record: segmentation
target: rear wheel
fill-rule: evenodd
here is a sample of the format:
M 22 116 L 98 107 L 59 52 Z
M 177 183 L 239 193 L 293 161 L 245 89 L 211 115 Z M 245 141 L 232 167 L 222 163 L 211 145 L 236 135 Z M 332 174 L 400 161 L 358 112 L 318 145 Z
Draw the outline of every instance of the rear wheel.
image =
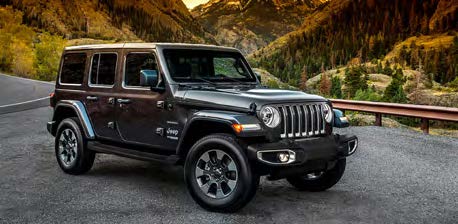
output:
M 340 180 L 344 173 L 346 164 L 346 159 L 339 159 L 333 168 L 329 170 L 310 173 L 303 175 L 294 176 L 287 178 L 288 182 L 295 187 L 300 190 L 316 192 L 319 191 L 324 191 L 330 188 L 336 184 Z
M 95 153 L 87 148 L 86 144 L 86 140 L 84 139 L 79 121 L 77 118 L 66 118 L 59 124 L 55 140 L 55 153 L 57 161 L 61 169 L 66 173 L 70 174 L 77 175 L 85 173 L 90 170 L 93 164 L 95 157 Z
M 185 164 L 185 181 L 189 191 L 194 200 L 201 206 L 207 210 L 219 212 L 234 212 L 246 205 L 254 196 L 259 182 L 259 176 L 255 174 L 252 170 L 245 154 L 242 149 L 233 136 L 224 134 L 216 134 L 205 137 L 197 142 L 193 146 L 188 154 Z

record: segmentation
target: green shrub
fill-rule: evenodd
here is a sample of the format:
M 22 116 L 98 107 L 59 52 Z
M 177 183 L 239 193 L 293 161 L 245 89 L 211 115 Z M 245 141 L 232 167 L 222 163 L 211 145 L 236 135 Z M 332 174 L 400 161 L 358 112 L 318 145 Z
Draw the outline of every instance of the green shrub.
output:
M 382 96 L 376 92 L 375 88 L 373 87 L 369 88 L 364 90 L 360 89 L 355 93 L 354 100 L 367 101 L 372 101 L 376 102 L 381 100 Z
M 37 78 L 41 80 L 48 80 L 46 81 L 54 80 L 57 76 L 60 59 L 61 54 L 65 45 L 65 40 L 58 36 L 53 36 L 45 33 L 45 34 L 40 35 L 39 39 L 39 43 L 35 44 L 35 50 L 36 60 L 34 64 L 37 71 Z
M 273 89 L 279 89 L 280 87 L 278 83 L 274 80 L 271 79 L 267 81 L 266 86 Z

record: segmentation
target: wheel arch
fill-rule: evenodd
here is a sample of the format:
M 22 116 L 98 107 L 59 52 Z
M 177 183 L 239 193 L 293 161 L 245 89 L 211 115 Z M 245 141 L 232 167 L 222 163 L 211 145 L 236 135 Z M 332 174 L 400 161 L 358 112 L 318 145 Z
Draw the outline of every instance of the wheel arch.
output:
M 71 117 L 77 117 L 82 127 L 84 135 L 88 139 L 95 139 L 95 134 L 87 112 L 83 103 L 79 101 L 73 100 L 62 100 L 57 103 L 54 111 L 52 120 L 55 124 L 51 129 L 51 134 L 55 135 L 57 132 L 57 128 L 60 122 L 65 119 Z
M 180 139 L 177 149 L 177 154 L 181 160 L 185 159 L 192 145 L 200 139 L 208 135 L 218 133 L 225 133 L 229 134 L 236 135 L 236 134 L 232 127 L 233 122 L 224 119 L 212 118 L 198 117 L 191 119 L 185 127 L 183 132 L 184 134 Z
M 176 152 L 180 159 L 185 159 L 189 150 L 196 141 L 207 135 L 218 133 L 225 133 L 244 138 L 257 137 L 265 135 L 265 133 L 261 126 L 257 117 L 252 114 L 231 111 L 209 110 L 203 110 L 193 114 L 188 120 L 183 130 Z M 258 124 L 260 128 L 257 130 L 243 130 L 240 132 L 236 132 L 233 127 L 234 124 L 238 124 L 242 125 L 247 124 Z

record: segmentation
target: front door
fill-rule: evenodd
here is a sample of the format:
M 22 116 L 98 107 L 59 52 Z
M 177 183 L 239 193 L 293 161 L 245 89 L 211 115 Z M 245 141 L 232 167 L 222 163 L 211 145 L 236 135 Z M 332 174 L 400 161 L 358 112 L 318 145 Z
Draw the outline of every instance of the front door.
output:
M 168 93 L 163 93 L 152 91 L 150 87 L 144 87 L 140 86 L 140 72 L 143 70 L 156 70 L 160 74 L 155 54 L 151 51 L 142 52 L 125 50 L 124 65 L 124 70 L 122 73 L 122 85 L 119 91 L 123 97 L 117 98 L 117 125 L 120 136 L 125 143 L 132 144 L 144 145 L 167 150 L 175 149 L 168 144 L 165 134 L 164 124 L 170 115 L 163 107 Z
M 97 137 L 117 141 L 119 141 L 119 136 L 115 126 L 115 112 L 114 89 L 116 86 L 115 82 L 118 64 L 118 52 L 114 51 L 105 52 L 101 51 L 97 51 L 92 54 L 91 61 L 91 65 L 87 81 L 88 85 L 88 90 L 84 100 L 88 114 L 94 127 L 95 132 Z

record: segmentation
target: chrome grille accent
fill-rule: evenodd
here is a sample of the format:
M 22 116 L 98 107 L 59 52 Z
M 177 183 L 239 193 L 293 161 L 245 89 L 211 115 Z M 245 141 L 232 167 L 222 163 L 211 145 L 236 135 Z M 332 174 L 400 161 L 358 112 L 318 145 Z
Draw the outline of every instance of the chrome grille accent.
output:
M 323 103 L 311 103 L 309 104 L 296 104 L 282 105 L 276 106 L 280 113 L 282 117 L 281 126 L 282 129 L 280 138 L 289 138 L 310 137 L 320 135 L 325 133 L 326 124 L 324 119 L 323 108 L 324 107 Z

